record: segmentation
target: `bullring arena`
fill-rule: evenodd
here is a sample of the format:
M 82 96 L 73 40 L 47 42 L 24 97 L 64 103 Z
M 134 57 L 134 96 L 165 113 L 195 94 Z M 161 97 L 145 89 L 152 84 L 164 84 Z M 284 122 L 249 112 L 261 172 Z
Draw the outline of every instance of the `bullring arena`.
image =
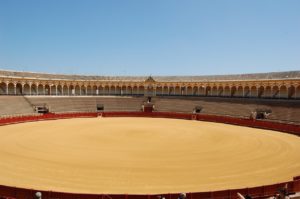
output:
M 294 72 L 217 76 L 181 77 L 111 77 L 60 75 L 23 72 L 1 71 L 0 82 L 0 130 L 0 195 L 4 198 L 32 198 L 37 191 L 41 192 L 44 198 L 155 198 L 159 195 L 164 195 L 168 198 L 177 198 L 179 193 L 186 192 L 188 198 L 236 198 L 236 193 L 247 194 L 254 198 L 266 198 L 277 193 L 279 189 L 285 189 L 297 198 L 300 191 L 300 145 L 300 72 Z

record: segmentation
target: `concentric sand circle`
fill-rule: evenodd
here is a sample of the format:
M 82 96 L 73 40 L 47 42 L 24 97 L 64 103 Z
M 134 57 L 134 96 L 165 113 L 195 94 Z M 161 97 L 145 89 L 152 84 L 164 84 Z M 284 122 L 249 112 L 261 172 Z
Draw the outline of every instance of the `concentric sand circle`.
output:
M 46 190 L 83 193 L 134 193 L 138 194 L 147 193 L 193 192 L 257 186 L 291 180 L 293 176 L 300 175 L 300 137 L 278 132 L 223 124 L 195 121 L 171 119 L 145 118 L 84 118 L 82 119 L 69 119 L 18 124 L 0 127 L 0 184 L 13 186 Z

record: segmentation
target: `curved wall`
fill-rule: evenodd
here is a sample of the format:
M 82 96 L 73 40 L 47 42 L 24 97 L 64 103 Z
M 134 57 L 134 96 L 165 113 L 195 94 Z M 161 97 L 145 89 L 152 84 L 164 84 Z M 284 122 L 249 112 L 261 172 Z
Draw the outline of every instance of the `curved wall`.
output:
M 190 80 L 177 78 L 162 79 L 157 81 L 150 77 L 145 79 L 131 77 L 131 78 L 122 77 L 125 79 L 112 79 L 106 78 L 102 80 L 95 80 L 91 77 L 83 80 L 76 76 L 72 80 L 71 76 L 66 76 L 65 79 L 57 79 L 54 74 L 49 78 L 45 75 L 31 77 L 22 76 L 22 72 L 20 76 L 0 76 L 0 95 L 59 95 L 72 96 L 76 95 L 80 96 L 97 95 L 128 95 L 165 96 L 207 96 L 230 97 L 242 97 L 265 98 L 300 99 L 300 78 L 294 78 L 284 77 L 277 79 L 261 79 L 261 77 L 248 79 L 243 79 L 238 76 L 234 79 L 235 76 L 228 80 L 217 80 L 211 79 L 209 80 L 201 79 L 195 81 L 191 75 Z

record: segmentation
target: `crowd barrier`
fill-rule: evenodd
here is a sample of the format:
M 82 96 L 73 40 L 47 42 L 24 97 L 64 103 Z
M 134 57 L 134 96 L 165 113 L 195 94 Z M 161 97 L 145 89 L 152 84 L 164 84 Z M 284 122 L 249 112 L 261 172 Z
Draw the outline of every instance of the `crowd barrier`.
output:
M 31 115 L 25 116 L 16 116 L 18 117 L 11 116 L 13 117 L 0 118 L 0 125 L 5 125 L 19 123 L 35 121 L 46 120 L 65 119 L 69 118 L 88 117 L 97 117 L 98 115 L 97 113 L 93 112 L 81 112 L 77 113 L 51 113 L 47 114 L 37 115 L 29 116 Z
M 158 195 L 163 195 L 167 199 L 178 199 L 179 193 L 154 194 L 143 195 L 125 194 L 86 194 L 70 193 L 47 191 L 43 191 L 37 190 L 12 187 L 0 185 L 0 195 L 4 196 L 8 199 L 33 199 L 37 191 L 42 192 L 42 199 L 158 199 Z M 271 185 L 269 185 L 249 188 L 226 190 L 207 192 L 199 192 L 187 193 L 187 199 L 237 199 L 237 193 L 240 193 L 244 195 L 250 195 L 252 198 L 257 199 L 269 197 L 274 196 L 276 193 L 287 185 L 287 189 L 288 193 L 294 193 L 300 191 L 300 179 Z
M 53 113 L 41 115 L 17 117 L 3 118 L 0 119 L 0 125 L 4 125 L 43 120 L 48 120 L 83 117 L 95 117 L 99 116 L 104 117 L 150 117 L 195 120 L 213 122 L 217 122 L 236 125 L 267 129 L 275 130 L 294 134 L 300 136 L 300 126 L 292 124 L 277 123 L 268 121 L 258 120 L 253 120 L 241 118 L 237 118 L 222 116 L 195 114 L 182 113 L 162 112 L 154 112 L 150 113 L 140 112 L 103 112 L 101 113 L 89 112 L 87 113 L 67 113 L 53 114 Z M 157 199 L 157 195 L 150 194 L 146 195 L 120 194 L 119 195 L 113 194 L 85 194 L 67 193 L 51 191 L 46 191 L 20 188 L 0 185 L 0 199 L 2 195 L 7 199 L 32 199 L 37 191 L 41 192 L 44 199 Z M 296 176 L 291 181 L 275 184 L 250 188 L 226 190 L 207 192 L 201 192 L 187 193 L 187 199 L 236 199 L 238 192 L 245 195 L 247 194 L 257 199 L 269 197 L 277 193 L 281 189 L 287 185 L 288 191 L 289 193 L 300 192 L 300 176 Z M 179 193 L 168 193 L 162 194 L 167 199 L 178 199 Z

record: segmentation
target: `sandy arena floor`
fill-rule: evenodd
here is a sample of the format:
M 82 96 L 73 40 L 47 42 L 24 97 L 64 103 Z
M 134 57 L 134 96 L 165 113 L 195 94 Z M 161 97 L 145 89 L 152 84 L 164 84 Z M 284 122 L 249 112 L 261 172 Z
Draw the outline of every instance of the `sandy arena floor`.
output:
M 271 131 L 222 124 L 194 121 L 168 119 L 133 118 L 86 118 L 82 119 L 70 119 L 19 124 L 0 127 L 0 184 L 21 187 L 70 192 L 97 193 L 158 193 L 204 191 L 248 187 L 274 183 L 291 180 L 293 176 L 300 174 L 300 138 L 292 135 Z

